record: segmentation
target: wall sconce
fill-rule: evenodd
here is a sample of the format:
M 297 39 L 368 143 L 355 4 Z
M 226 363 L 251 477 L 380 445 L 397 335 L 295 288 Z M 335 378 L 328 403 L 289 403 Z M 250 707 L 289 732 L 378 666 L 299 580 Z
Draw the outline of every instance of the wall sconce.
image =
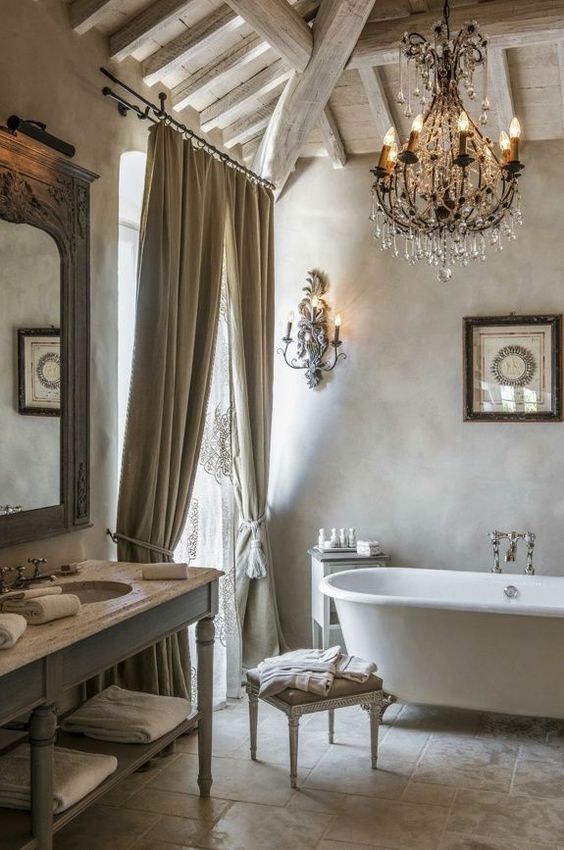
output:
M 333 339 L 329 343 L 328 338 L 329 323 L 328 318 L 328 307 L 324 299 L 329 286 L 326 275 L 318 270 L 313 270 L 308 273 L 307 284 L 303 289 L 305 295 L 298 305 L 299 317 L 297 327 L 296 357 L 288 358 L 287 354 L 289 346 L 293 341 L 291 334 L 295 316 L 293 312 L 289 314 L 286 333 L 282 340 L 284 348 L 277 351 L 282 355 L 287 365 L 294 369 L 305 370 L 305 375 L 309 388 L 316 388 L 323 378 L 323 372 L 331 372 L 339 360 L 348 356 L 339 350 L 342 344 L 340 337 L 341 315 L 335 316 Z M 332 357 L 326 357 L 329 346 L 333 348 Z

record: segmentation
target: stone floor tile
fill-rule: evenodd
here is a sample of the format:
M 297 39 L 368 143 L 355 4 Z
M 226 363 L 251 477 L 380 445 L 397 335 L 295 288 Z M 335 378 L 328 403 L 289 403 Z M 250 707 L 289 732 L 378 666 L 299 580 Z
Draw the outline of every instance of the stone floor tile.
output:
M 456 789 L 451 787 L 437 784 L 431 784 L 420 782 L 410 781 L 404 791 L 401 798 L 402 802 L 408 802 L 449 807 L 452 803 L 456 793 Z
M 352 844 L 348 841 L 344 842 L 331 840 L 332 839 L 323 839 L 317 846 L 316 850 L 367 850 L 367 844 Z M 393 850 L 393 848 L 386 848 L 379 845 L 377 850 Z
M 547 735 L 559 728 L 559 721 L 543 718 L 538 718 L 523 716 L 515 716 L 485 712 L 480 715 L 477 736 L 482 737 L 493 737 L 499 740 L 504 739 L 514 741 L 527 741 L 542 743 L 546 740 Z
M 290 800 L 286 805 L 286 809 L 291 810 L 318 812 L 323 812 L 327 814 L 335 814 L 340 811 L 346 811 L 351 802 L 356 799 L 355 795 L 312 788 L 306 788 L 302 787 L 294 792 Z M 362 801 L 364 797 L 358 797 Z
M 212 759 L 212 772 L 213 778 L 212 795 L 223 800 L 233 800 L 283 806 L 290 798 L 292 792 L 287 767 L 280 765 L 269 764 L 259 761 L 255 762 L 227 757 Z M 197 756 L 182 753 L 170 767 L 162 770 L 154 781 L 150 781 L 148 787 L 193 794 L 198 794 L 197 778 L 198 768 Z M 307 777 L 307 772 L 298 775 L 298 781 L 302 781 Z
M 290 850 L 314 850 L 328 826 L 329 822 L 326 815 L 309 812 L 290 811 L 276 807 L 242 803 L 235 803 L 208 834 L 202 842 L 202 846 L 211 850 Z
M 509 792 L 518 749 L 518 745 L 503 741 L 478 739 L 456 736 L 450 736 L 442 738 L 433 738 L 418 763 L 413 776 L 414 780 L 464 788 Z
M 415 704 L 406 704 L 392 725 L 397 728 L 416 728 L 444 734 L 474 735 L 478 729 L 479 713 L 469 710 L 436 706 L 427 706 Z
M 159 820 L 159 815 L 104 806 L 96 805 L 89 808 L 56 834 L 54 845 L 55 850 L 124 850 L 129 850 L 137 839 L 145 835 Z
M 428 806 L 387 800 L 351 798 L 351 802 L 345 811 L 337 812 L 332 828 L 328 829 L 325 837 L 337 841 L 364 844 L 377 847 L 401 848 L 401 850 L 436 850 L 442 832 L 448 815 L 448 810 L 439 806 Z
M 528 796 L 548 798 L 564 798 L 564 759 L 559 763 L 552 761 L 544 761 L 524 759 L 518 759 L 511 789 L 511 794 L 519 796 Z
M 168 842 L 160 841 L 153 838 L 146 839 L 142 838 L 134 844 L 131 850 L 199 850 L 199 848 L 184 845 L 172 844 Z M 108 850 L 112 850 L 109 847 Z
M 203 845 L 213 823 L 188 818 L 164 815 L 149 830 L 143 837 L 148 843 L 152 840 L 183 846 L 196 845 Z
M 126 778 L 104 795 L 100 800 L 100 804 L 110 806 L 120 807 L 146 785 L 150 780 L 158 775 L 160 767 L 155 766 L 166 762 L 154 760 L 151 764 L 155 765 L 149 770 L 135 772 Z M 172 763 L 167 759 L 166 764 Z
M 289 738 L 287 718 L 283 716 L 284 723 L 280 726 L 276 724 L 273 729 L 270 723 L 268 728 L 259 727 L 257 737 L 257 755 L 260 760 L 269 763 L 284 765 L 289 771 Z M 300 723 L 299 732 L 299 741 L 298 760 L 300 768 L 313 768 L 330 747 L 327 729 L 313 728 L 306 723 Z M 237 758 L 250 759 L 250 753 L 249 740 L 247 739 L 233 753 L 233 757 Z M 368 735 L 369 730 L 367 725 L 366 733 L 367 747 L 369 743 Z
M 510 842 L 487 838 L 475 837 L 460 835 L 448 834 L 443 839 L 439 845 L 438 850 L 554 850 L 554 845 L 545 845 L 517 842 L 513 838 Z
M 195 795 L 154 788 L 147 789 L 143 788 L 124 803 L 125 808 L 149 812 L 158 814 L 197 819 L 207 822 L 214 822 L 222 815 L 232 802 L 212 797 L 205 799 Z
M 369 748 L 363 745 L 334 744 L 320 760 L 303 784 L 303 788 L 314 788 L 351 794 L 397 799 L 401 796 L 416 765 L 416 760 L 392 748 L 380 747 L 377 770 L 371 769 Z
M 518 797 L 488 792 L 464 790 L 458 792 L 450 812 L 446 830 L 446 834 L 454 833 L 500 841 L 530 843 L 535 847 L 545 845 L 549 846 L 564 842 L 564 801 Z

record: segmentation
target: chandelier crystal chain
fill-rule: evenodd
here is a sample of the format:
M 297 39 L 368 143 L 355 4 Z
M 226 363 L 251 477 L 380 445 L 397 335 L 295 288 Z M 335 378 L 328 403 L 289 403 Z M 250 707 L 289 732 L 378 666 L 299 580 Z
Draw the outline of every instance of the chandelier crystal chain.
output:
M 487 125 L 490 106 L 488 95 L 487 39 L 481 34 L 475 21 L 469 22 L 452 38 L 450 28 L 450 7 L 445 1 L 442 20 L 434 26 L 432 42 L 415 32 L 405 34 L 399 46 L 399 87 L 397 101 L 406 117 L 412 117 L 414 104 L 420 103 L 420 111 L 413 121 L 409 139 L 399 147 L 393 126 L 386 133 L 378 165 L 371 171 L 374 175 L 371 218 L 374 224 L 374 235 L 383 248 L 413 264 L 423 261 L 437 268 L 438 280 L 448 282 L 454 265 L 466 266 L 472 260 L 485 260 L 488 246 L 502 251 L 505 243 L 516 239 L 516 226 L 522 223 L 518 178 L 524 166 L 519 161 L 520 124 L 514 117 L 508 132 L 501 132 L 499 156 L 491 140 L 481 132 L 479 125 Z M 481 69 L 483 77 L 481 110 L 477 123 L 470 117 L 464 105 L 462 90 L 469 101 L 476 101 L 476 69 Z

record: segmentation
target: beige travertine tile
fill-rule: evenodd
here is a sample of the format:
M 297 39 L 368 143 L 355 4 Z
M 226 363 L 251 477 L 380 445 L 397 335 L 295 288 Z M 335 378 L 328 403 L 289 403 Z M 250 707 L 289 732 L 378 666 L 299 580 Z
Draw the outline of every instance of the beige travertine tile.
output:
M 226 757 L 212 759 L 212 772 L 213 778 L 212 795 L 221 799 L 243 801 L 282 806 L 289 800 L 292 792 L 287 768 L 283 766 Z M 198 771 L 198 760 L 196 756 L 182 753 L 170 767 L 163 769 L 155 779 L 150 781 L 148 787 L 198 795 L 197 777 Z
M 91 807 L 55 835 L 55 850 L 106 850 L 110 847 L 114 850 L 129 850 L 137 839 L 145 835 L 152 826 L 158 822 L 160 816 L 150 813 L 146 813 L 97 805 Z
M 514 767 L 517 754 L 518 745 L 503 741 L 479 739 L 453 736 L 442 738 L 433 738 L 429 744 L 417 766 L 413 776 L 414 780 L 453 786 L 464 788 L 509 792 Z
M 478 728 L 480 715 L 476 712 L 462 709 L 412 704 L 406 704 L 393 724 L 398 728 L 417 728 L 431 732 L 462 735 L 474 735 Z
M 447 835 L 452 832 L 475 837 L 494 839 L 509 842 L 528 842 L 534 846 L 541 845 L 552 846 L 557 843 L 564 843 L 564 801 L 517 797 L 496 793 L 476 791 L 459 791 L 452 806 L 446 830 Z
M 136 772 L 126 778 L 106 794 L 99 802 L 103 805 L 120 807 L 146 785 L 149 781 L 157 776 L 159 772 L 159 768 L 156 764 L 165 764 L 164 759 L 162 762 L 154 760 L 151 769 L 143 771 Z M 172 763 L 167 759 L 166 764 Z
M 450 807 L 454 799 L 456 792 L 455 788 L 441 785 L 410 781 L 400 799 L 405 802 L 420 803 L 430 805 L 437 805 Z
M 127 808 L 143 811 L 152 812 L 158 814 L 197 819 L 208 822 L 213 822 L 219 818 L 231 803 L 228 801 L 212 797 L 205 799 L 198 796 L 177 792 L 160 790 L 156 788 L 142 789 L 123 804 Z
M 560 762 L 523 759 L 518 760 L 511 789 L 512 795 L 551 798 L 564 798 L 564 759 L 561 754 Z
M 307 812 L 290 811 L 276 807 L 242 803 L 235 803 L 203 840 L 202 846 L 211 850 L 288 850 L 293 847 L 297 850 L 314 850 L 329 824 L 326 815 Z
M 269 724 L 258 729 L 257 740 L 257 756 L 262 761 L 275 764 L 284 765 L 289 771 L 289 738 L 287 718 L 282 714 L 283 724 Z M 300 768 L 313 768 L 329 748 L 327 729 L 312 728 L 307 723 L 300 723 L 299 736 L 298 763 Z M 249 742 L 247 738 L 233 753 L 234 758 L 250 759 Z M 366 733 L 368 747 L 368 727 Z
M 172 844 L 168 842 L 160 841 L 153 839 L 154 838 L 146 839 L 142 838 L 134 844 L 131 850 L 199 850 L 198 848 L 191 846 Z
M 337 813 L 332 828 L 328 830 L 325 837 L 338 841 L 396 848 L 403 850 L 436 850 L 449 810 L 439 806 L 429 806 L 386 800 L 351 797 L 351 802 L 345 811 Z
M 510 842 L 487 838 L 482 838 L 460 835 L 449 834 L 445 836 L 439 845 L 438 850 L 554 850 L 554 845 L 546 845 L 532 844 L 528 842 L 524 843 L 512 839 Z
M 323 839 L 317 846 L 317 850 L 366 850 L 367 846 L 366 844 L 352 844 L 348 841 L 344 842 L 327 839 Z M 378 850 L 393 850 L 393 848 L 386 848 L 379 845 Z
M 294 792 L 290 800 L 286 806 L 287 810 L 293 810 L 317 812 L 322 812 L 331 815 L 341 811 L 346 811 L 352 800 L 356 799 L 355 795 L 307 788 L 302 787 Z M 362 801 L 364 797 L 358 798 Z
M 494 737 L 499 740 L 504 739 L 515 741 L 526 741 L 543 743 L 548 735 L 559 728 L 559 721 L 550 719 L 521 716 L 514 716 L 485 712 L 480 717 L 477 735 L 481 737 Z
M 152 839 L 173 844 L 187 846 L 192 844 L 198 845 L 205 841 L 211 827 L 212 823 L 187 818 L 165 815 L 160 817 L 156 824 L 144 835 L 144 839 L 149 842 Z
M 395 752 L 393 748 L 382 747 L 379 752 L 378 770 L 371 770 L 370 751 L 368 746 L 334 744 L 311 772 L 303 784 L 303 788 L 314 788 L 345 793 L 396 799 L 401 796 L 416 765 L 416 757 Z

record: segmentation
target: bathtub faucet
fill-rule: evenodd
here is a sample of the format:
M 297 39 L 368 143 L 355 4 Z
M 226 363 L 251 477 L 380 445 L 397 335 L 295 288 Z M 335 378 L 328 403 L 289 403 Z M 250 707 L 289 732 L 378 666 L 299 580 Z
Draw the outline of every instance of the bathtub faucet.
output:
M 494 562 L 492 568 L 492 572 L 497 573 L 501 573 L 500 559 L 499 555 L 500 543 L 504 539 L 508 540 L 509 544 L 504 558 L 506 563 L 515 562 L 516 558 L 518 540 L 523 539 L 527 545 L 527 565 L 525 570 L 525 574 L 530 575 L 535 575 L 535 570 L 533 564 L 533 554 L 535 545 L 536 537 L 534 533 L 529 531 L 525 532 L 503 532 L 496 530 L 489 534 L 493 549 Z

